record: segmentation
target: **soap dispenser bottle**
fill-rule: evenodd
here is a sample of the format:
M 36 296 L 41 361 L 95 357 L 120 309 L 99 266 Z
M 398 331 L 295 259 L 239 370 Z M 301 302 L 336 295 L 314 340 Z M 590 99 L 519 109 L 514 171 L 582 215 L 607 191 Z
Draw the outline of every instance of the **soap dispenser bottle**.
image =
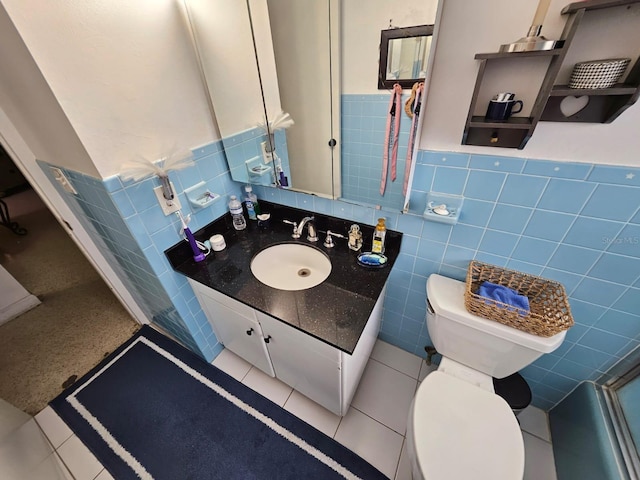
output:
M 372 249 L 372 253 L 384 253 L 385 246 L 386 231 L 385 218 L 379 218 L 373 234 Z
M 362 233 L 358 224 L 352 224 L 349 231 L 348 236 L 348 246 L 351 250 L 356 251 L 360 250 L 362 246 Z

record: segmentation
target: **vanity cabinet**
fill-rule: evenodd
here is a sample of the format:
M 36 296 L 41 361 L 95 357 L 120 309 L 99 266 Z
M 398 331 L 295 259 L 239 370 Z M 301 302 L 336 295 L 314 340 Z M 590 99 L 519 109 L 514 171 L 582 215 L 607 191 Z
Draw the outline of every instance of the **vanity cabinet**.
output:
M 334 413 L 341 412 L 341 397 L 342 393 L 341 382 L 341 352 L 337 349 L 264 313 L 256 311 L 257 316 L 262 327 L 265 339 L 269 339 L 267 347 L 277 378 L 306 396 L 312 399 Z
M 245 359 L 268 375 L 275 377 L 275 372 L 269 356 L 261 327 L 256 317 L 253 309 L 247 306 L 196 282 L 189 280 L 207 317 L 212 325 L 217 338 L 227 348 L 239 356 Z
M 638 4 L 640 0 L 589 0 L 572 3 L 566 6 L 560 13 L 568 16 L 557 49 L 543 51 L 482 53 L 475 54 L 475 59 L 481 61 L 463 134 L 462 144 L 514 148 L 523 149 L 532 135 L 539 121 L 610 123 L 627 108 L 635 103 L 640 95 L 640 59 L 631 67 L 624 83 L 607 89 L 572 89 L 565 85 L 555 85 L 557 78 L 566 56 L 586 12 Z M 534 104 L 528 117 L 510 117 L 506 122 L 495 122 L 486 120 L 482 109 L 487 105 L 478 105 L 478 98 L 485 76 L 488 65 L 509 63 L 509 68 L 516 70 L 526 62 L 540 61 L 540 57 L 548 59 L 548 66 Z M 589 96 L 589 102 L 584 108 L 573 114 L 566 116 L 561 109 L 561 104 L 566 97 Z
M 382 303 L 386 289 L 383 290 L 352 354 L 347 353 L 292 326 L 200 283 L 188 279 L 219 341 L 228 349 L 269 375 L 277 378 L 330 411 L 341 416 L 346 414 L 377 337 L 382 315 Z

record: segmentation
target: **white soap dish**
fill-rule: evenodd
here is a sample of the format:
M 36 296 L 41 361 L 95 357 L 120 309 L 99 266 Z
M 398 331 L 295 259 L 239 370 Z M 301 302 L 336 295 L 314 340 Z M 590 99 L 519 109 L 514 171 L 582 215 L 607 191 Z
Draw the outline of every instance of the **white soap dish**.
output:
M 427 195 L 427 205 L 423 215 L 425 219 L 442 223 L 452 224 L 456 224 L 458 220 L 463 201 L 463 197 L 459 196 L 434 192 L 429 192 Z
M 197 208 L 203 208 L 209 206 L 220 198 L 220 195 L 209 191 L 206 186 L 206 182 L 200 182 L 195 185 L 184 190 L 184 192 L 191 205 Z

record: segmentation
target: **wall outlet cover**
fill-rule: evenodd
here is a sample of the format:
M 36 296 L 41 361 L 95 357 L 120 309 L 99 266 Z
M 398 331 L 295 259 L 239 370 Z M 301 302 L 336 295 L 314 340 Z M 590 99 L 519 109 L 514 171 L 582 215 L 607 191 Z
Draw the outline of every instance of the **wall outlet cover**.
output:
M 181 204 L 173 184 L 174 183 L 170 182 L 171 188 L 174 193 L 174 198 L 171 200 L 166 200 L 163 195 L 162 190 L 162 186 L 154 187 L 154 191 L 160 205 L 165 216 L 167 216 L 181 209 Z
M 272 163 L 273 159 L 273 157 L 272 153 L 267 152 L 267 142 L 265 141 L 261 143 L 261 148 L 264 164 L 268 164 Z

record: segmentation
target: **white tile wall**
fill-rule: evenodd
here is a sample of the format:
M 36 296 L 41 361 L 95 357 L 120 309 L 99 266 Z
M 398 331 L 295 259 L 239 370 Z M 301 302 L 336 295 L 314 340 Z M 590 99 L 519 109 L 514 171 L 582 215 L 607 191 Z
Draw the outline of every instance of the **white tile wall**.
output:
M 392 480 L 411 480 L 411 469 L 404 436 L 409 405 L 418 384 L 435 366 L 428 367 L 421 358 L 384 342 L 377 341 L 375 347 L 349 411 L 342 419 L 277 380 L 268 376 L 228 351 L 223 351 L 213 364 L 236 378 L 363 457 Z M 51 409 L 47 408 L 36 416 L 36 420 L 57 450 L 58 458 L 49 442 L 37 442 L 29 447 L 30 453 L 18 451 L 25 432 L 18 434 L 15 445 L 0 443 L 0 479 L 22 478 L 48 478 L 39 476 L 37 466 L 53 465 L 60 473 L 59 479 L 94 480 L 114 480 L 88 450 Z M 534 407 L 528 407 L 519 415 L 525 446 L 525 480 L 557 480 L 546 413 Z M 23 428 L 34 430 L 36 424 L 33 420 Z M 22 477 L 12 477 L 8 473 L 22 475 Z

